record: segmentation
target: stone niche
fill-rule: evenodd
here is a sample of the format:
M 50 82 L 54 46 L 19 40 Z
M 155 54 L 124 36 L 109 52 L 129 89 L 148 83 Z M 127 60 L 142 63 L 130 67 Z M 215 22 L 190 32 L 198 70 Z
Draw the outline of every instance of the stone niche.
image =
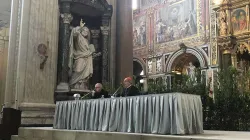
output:
M 106 0 L 59 0 L 60 10 L 59 44 L 58 53 L 58 60 L 57 83 L 57 87 L 55 93 L 55 100 L 68 100 L 72 99 L 73 94 L 78 93 L 82 95 L 88 93 L 92 86 L 93 89 L 95 83 L 101 83 L 106 84 L 110 83 L 110 58 L 111 60 L 110 51 L 110 22 L 113 10 L 112 6 L 108 4 Z M 90 34 L 89 43 L 94 45 L 95 49 L 95 53 L 100 54 L 93 58 L 93 73 L 92 77 L 88 81 L 87 90 L 75 89 L 69 86 L 70 73 L 68 63 L 71 59 L 69 56 L 69 41 L 71 32 L 73 28 L 79 26 L 81 21 L 83 22 L 86 27 L 90 30 Z

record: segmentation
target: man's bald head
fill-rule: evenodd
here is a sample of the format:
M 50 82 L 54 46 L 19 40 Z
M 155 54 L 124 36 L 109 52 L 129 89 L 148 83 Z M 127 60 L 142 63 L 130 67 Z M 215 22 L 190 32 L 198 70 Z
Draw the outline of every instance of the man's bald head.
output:
M 95 90 L 96 92 L 100 92 L 101 91 L 103 87 L 101 83 L 96 83 L 95 86 Z

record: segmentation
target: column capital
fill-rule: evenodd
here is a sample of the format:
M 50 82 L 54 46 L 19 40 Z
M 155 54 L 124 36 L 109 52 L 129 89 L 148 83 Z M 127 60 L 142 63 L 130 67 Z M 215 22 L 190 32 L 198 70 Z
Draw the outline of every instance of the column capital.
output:
M 59 15 L 61 16 L 61 17 L 63 21 L 63 23 L 70 24 L 70 23 L 73 19 L 73 16 L 69 13 L 64 13 Z
M 58 4 L 60 4 L 60 12 L 63 13 L 70 13 L 71 11 L 71 1 L 69 1 L 63 0 L 65 1 L 62 1 Z
M 103 35 L 109 35 L 110 27 L 106 26 L 101 26 L 101 30 Z
M 92 38 L 95 38 L 96 39 L 100 37 L 100 30 L 91 30 Z

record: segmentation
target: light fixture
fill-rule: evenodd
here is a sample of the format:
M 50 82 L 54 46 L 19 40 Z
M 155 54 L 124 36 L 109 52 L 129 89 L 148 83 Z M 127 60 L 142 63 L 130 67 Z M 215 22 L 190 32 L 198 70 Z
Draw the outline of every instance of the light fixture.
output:
M 140 83 L 144 83 L 144 79 L 142 79 L 141 78 Z

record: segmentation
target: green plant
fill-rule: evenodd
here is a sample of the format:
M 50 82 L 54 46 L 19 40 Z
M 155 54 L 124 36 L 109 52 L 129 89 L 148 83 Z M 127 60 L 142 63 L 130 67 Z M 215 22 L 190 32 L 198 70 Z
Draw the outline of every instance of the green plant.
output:
M 242 130 L 249 130 L 250 119 L 246 116 L 250 116 L 250 96 L 248 88 L 247 90 L 247 85 L 249 78 L 249 72 L 238 72 L 235 68 L 231 67 L 228 68 L 228 69 L 220 71 L 218 74 L 218 77 L 217 82 L 215 88 L 215 98 L 214 105 L 210 107 L 213 113 L 210 118 L 210 123 L 214 126 L 209 128 L 220 130 L 235 130 L 233 131 Z

